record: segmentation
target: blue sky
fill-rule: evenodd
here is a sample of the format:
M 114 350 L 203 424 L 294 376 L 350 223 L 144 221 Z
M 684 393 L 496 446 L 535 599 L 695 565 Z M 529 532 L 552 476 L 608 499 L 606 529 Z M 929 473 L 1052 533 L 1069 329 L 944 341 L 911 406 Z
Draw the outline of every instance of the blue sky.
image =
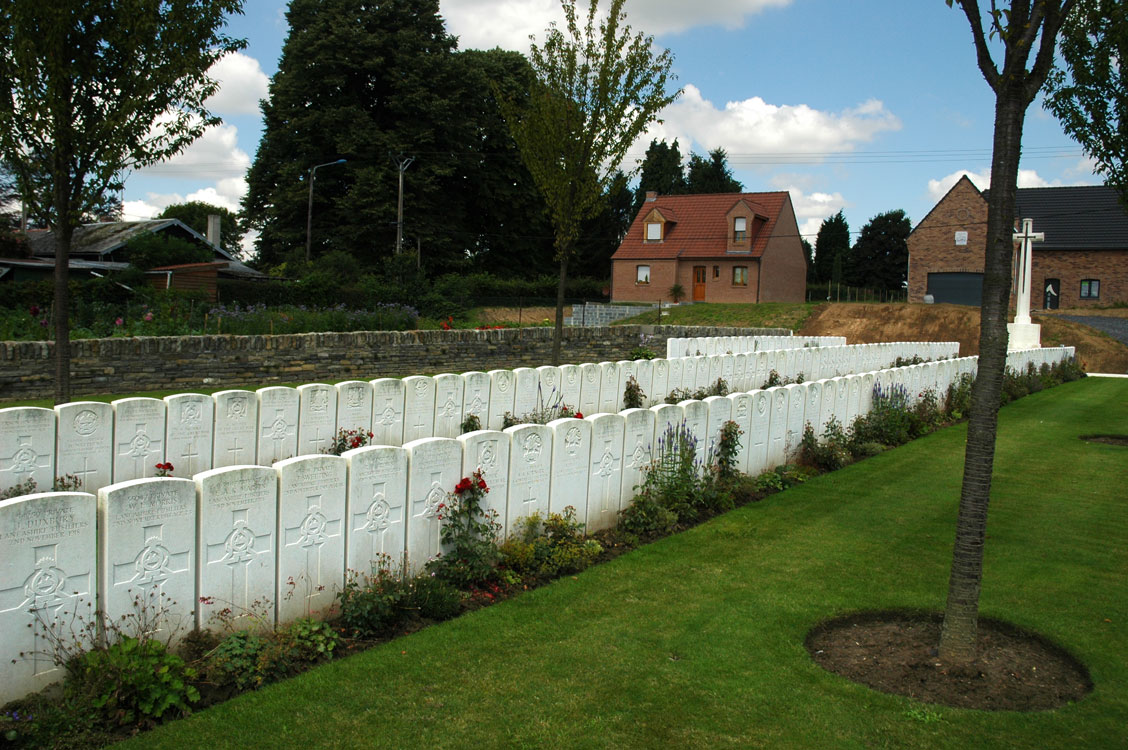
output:
M 685 93 L 663 113 L 664 121 L 641 139 L 632 157 L 641 159 L 651 138 L 678 138 L 683 155 L 724 147 L 735 175 L 748 191 L 789 190 L 796 207 L 800 228 L 813 241 L 820 222 L 842 208 L 854 233 L 876 213 L 904 208 L 915 226 L 962 173 L 969 173 L 980 188 L 988 187 L 994 98 L 976 65 L 969 26 L 962 12 L 939 0 L 662 0 L 627 0 L 628 22 L 674 52 L 677 83 Z M 175 202 L 197 198 L 236 209 L 262 131 L 256 102 L 265 96 L 288 30 L 281 0 L 246 0 L 245 14 L 232 20 L 228 32 L 249 40 L 244 52 L 221 61 L 212 73 L 223 85 L 211 105 L 225 122 L 172 161 L 129 175 L 124 193 L 126 218 L 144 218 Z M 461 48 L 503 48 L 526 50 L 529 33 L 541 38 L 548 23 L 559 17 L 559 0 L 442 0 L 442 13 Z M 1027 113 L 1019 187 L 1101 183 L 1083 153 L 1036 100 Z

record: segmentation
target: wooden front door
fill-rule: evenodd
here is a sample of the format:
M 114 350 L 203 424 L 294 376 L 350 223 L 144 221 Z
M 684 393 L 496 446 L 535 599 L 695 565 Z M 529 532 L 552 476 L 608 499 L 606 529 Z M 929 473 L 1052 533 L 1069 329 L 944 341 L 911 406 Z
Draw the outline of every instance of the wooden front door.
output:
M 702 266 L 693 266 L 693 301 L 705 301 L 705 296 L 706 272 L 706 267 Z

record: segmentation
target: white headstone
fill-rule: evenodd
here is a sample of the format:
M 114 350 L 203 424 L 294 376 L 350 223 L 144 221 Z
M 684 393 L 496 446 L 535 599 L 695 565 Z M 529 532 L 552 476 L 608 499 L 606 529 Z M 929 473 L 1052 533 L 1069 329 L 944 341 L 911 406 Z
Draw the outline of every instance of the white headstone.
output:
M 409 442 L 404 447 L 409 451 L 409 462 L 407 544 L 407 568 L 410 574 L 422 571 L 427 562 L 441 553 L 441 515 L 452 492 L 462 477 L 462 446 L 457 440 L 445 438 L 425 438 Z
M 216 469 L 195 475 L 198 506 L 198 533 L 197 594 L 200 598 L 197 610 L 197 625 L 202 628 L 211 626 L 213 615 L 224 609 L 232 609 L 237 627 L 248 628 L 255 624 L 255 613 L 273 623 L 276 611 L 276 575 L 277 475 L 271 467 L 235 466 Z
M 580 365 L 581 375 L 581 393 L 578 411 L 585 414 L 593 414 L 598 412 L 601 398 L 602 368 L 600 364 L 592 363 L 585 363 Z
M 404 563 L 408 472 L 408 454 L 404 447 L 377 445 L 350 450 L 342 454 L 348 465 L 346 564 L 348 571 L 371 577 L 381 566 L 393 571 L 401 571 Z
M 624 450 L 625 418 L 620 414 L 599 414 L 588 418 L 592 423 L 592 433 L 586 526 L 588 533 L 615 526 L 621 505 Z
M 655 429 L 653 443 L 655 453 L 660 441 L 664 441 L 670 432 L 679 428 L 685 422 L 685 408 L 679 404 L 661 404 L 651 408 L 655 415 Z
M 634 375 L 642 391 L 643 407 L 647 407 L 656 401 L 653 385 L 654 379 L 654 365 L 652 360 L 637 360 L 634 364 Z
M 405 410 L 405 382 L 398 378 L 381 378 L 370 381 L 373 387 L 373 441 L 374 445 L 401 446 L 403 442 Z
M 753 476 L 757 475 L 768 467 L 769 430 L 772 411 L 772 396 L 768 391 L 756 390 L 748 393 L 751 400 L 751 412 L 749 426 L 743 440 L 748 446 L 748 455 L 746 473 Z
M 549 511 L 553 445 L 553 433 L 551 427 L 535 424 L 524 424 L 508 428 L 505 432 L 511 436 L 511 447 L 508 489 L 509 494 L 505 527 L 511 534 L 519 519 L 538 511 L 543 518 Z
M 861 378 L 861 383 L 859 391 L 858 411 L 858 415 L 866 415 L 872 410 L 872 400 L 875 381 L 875 372 L 871 371 L 863 374 Z
M 256 463 L 258 438 L 258 398 L 255 393 L 244 390 L 226 390 L 213 394 L 215 405 L 215 423 L 212 464 L 214 468 L 238 465 L 250 465 Z
M 540 392 L 545 403 L 559 403 L 563 398 L 563 391 L 561 381 L 562 375 L 560 367 L 547 365 L 536 368 L 539 376 Z
M 787 440 L 790 391 L 781 386 L 771 388 L 764 391 L 771 397 L 771 416 L 769 422 L 769 434 L 765 468 L 772 469 L 787 462 Z
M 549 422 L 548 426 L 552 431 L 552 457 L 548 512 L 562 514 L 569 505 L 575 510 L 577 520 L 582 523 L 586 520 L 588 497 L 588 466 L 591 448 L 591 422 L 585 419 L 564 418 Z
M 747 392 L 740 392 L 728 395 L 728 397 L 732 403 L 731 412 L 731 418 L 737 425 L 740 443 L 736 458 L 736 470 L 742 473 L 748 473 L 748 468 L 750 452 L 750 432 L 753 403 L 752 395 Z
M 478 417 L 480 428 L 487 428 L 489 421 L 489 409 L 491 380 L 489 375 L 484 372 L 474 371 L 462 374 L 463 386 L 462 420 L 464 421 L 471 415 Z
M 626 387 L 629 380 L 633 377 L 637 384 L 636 369 L 636 364 L 634 360 L 622 360 L 615 363 L 618 367 L 618 400 L 612 413 L 616 413 L 623 410 L 625 406 L 624 400 Z
M 422 376 L 410 376 L 403 379 L 405 391 L 404 430 L 403 437 L 404 445 L 415 440 L 434 437 L 434 418 L 436 385 L 433 378 Z
M 99 536 L 99 605 L 109 621 L 118 623 L 127 618 L 154 618 L 151 624 L 172 638 L 182 637 L 194 628 L 196 602 L 196 484 L 190 479 L 169 477 L 131 480 L 100 489 L 98 495 Z
M 166 461 L 174 465 L 173 473 L 177 476 L 188 478 L 213 467 L 212 447 L 214 440 L 215 418 L 215 402 L 212 397 L 200 394 L 184 393 L 165 397 L 167 415 L 165 453 Z
M 711 368 L 711 357 L 707 356 L 700 356 L 695 358 L 694 364 L 695 370 L 694 384 L 693 388 L 698 389 L 707 388 L 712 384 L 710 380 Z
M 697 456 L 699 460 L 704 459 L 708 446 L 708 407 L 703 400 L 690 399 L 679 403 L 685 411 L 685 422 L 687 430 L 697 440 Z
M 806 422 L 806 408 L 807 384 L 791 384 L 783 387 L 789 391 L 786 443 L 785 450 L 786 461 L 789 463 L 793 461 L 798 452 L 803 433 L 804 426 Z
M 563 404 L 574 410 L 583 411 L 580 407 L 582 383 L 582 368 L 578 365 L 561 365 L 561 389 Z
M 659 402 L 664 401 L 675 389 L 680 390 L 685 388 L 684 381 L 686 365 L 689 360 L 682 358 L 672 359 L 668 361 L 668 378 L 665 392 L 656 395 Z
M 541 392 L 539 374 L 535 369 L 526 367 L 517 367 L 513 372 L 515 383 L 515 393 L 513 415 L 520 420 L 531 413 L 547 405 L 548 401 Z
M 619 387 L 619 365 L 615 362 L 603 362 L 599 363 L 601 370 L 599 412 L 614 413 L 618 411 L 622 400 L 622 392 Z
M 746 392 L 752 388 L 748 381 L 748 374 L 747 372 L 749 356 L 745 353 L 736 353 L 733 358 L 733 368 L 732 381 L 729 386 L 733 392 Z
M 332 605 L 344 582 L 346 509 L 346 459 L 335 455 L 306 455 L 278 462 L 274 467 L 278 475 L 279 495 L 278 522 L 278 564 L 277 583 L 278 621 L 285 622 L 326 613 Z
M 141 478 L 156 476 L 157 472 L 156 464 L 164 462 L 164 440 L 166 425 L 165 403 L 161 400 L 152 398 L 127 398 L 113 401 L 115 430 L 114 447 L 114 481 L 118 482 Z
M 513 414 L 515 405 L 515 376 L 511 370 L 493 370 L 488 373 L 491 379 L 490 400 L 488 425 L 485 421 L 482 426 L 491 429 L 498 430 L 502 429 L 504 416 L 507 413 Z
M 0 493 L 29 480 L 34 480 L 36 487 L 31 494 L 52 490 L 55 474 L 56 414 L 50 409 L 35 407 L 13 407 L 0 409 Z
M 622 412 L 625 422 L 622 481 L 620 508 L 625 508 L 633 499 L 636 493 L 636 488 L 642 484 L 645 470 L 649 465 L 653 457 L 655 428 L 657 421 L 655 412 L 650 409 L 629 409 Z
M 461 432 L 461 425 L 463 410 L 464 380 L 461 375 L 448 373 L 435 376 L 435 393 L 434 436 L 456 438 Z
M 806 384 L 806 401 L 804 419 L 805 425 L 809 424 L 816 438 L 821 441 L 824 431 L 826 422 L 833 413 L 835 393 L 832 389 L 826 394 L 826 385 L 830 382 L 827 380 L 817 380 Z
M 840 376 L 832 379 L 832 382 L 836 395 L 834 415 L 844 432 L 850 427 L 849 405 L 851 385 L 849 376 Z
M 337 393 L 335 387 L 325 384 L 315 383 L 300 385 L 297 389 L 300 399 L 300 411 L 298 429 L 298 449 L 296 455 L 316 455 L 332 448 L 337 432 Z M 353 425 L 341 426 L 348 430 L 354 429 Z
M 372 431 L 373 419 L 373 387 L 371 382 L 354 380 L 338 383 L 335 387 L 337 394 L 337 423 L 339 429 L 353 430 Z
M 732 418 L 732 401 L 726 396 L 709 396 L 705 400 L 708 412 L 708 425 L 701 455 L 707 462 L 715 463 L 717 451 L 719 447 L 722 426 Z
M 723 375 L 725 359 L 728 355 L 718 353 L 708 358 L 709 364 L 709 377 L 706 385 L 711 388 L 719 380 L 724 379 Z
M 57 417 L 56 469 L 55 476 L 75 476 L 79 481 L 78 489 L 84 492 L 93 493 L 112 482 L 113 444 L 114 421 L 112 407 L 108 403 L 80 401 L 53 407 Z
M 508 531 L 504 526 L 507 512 L 509 472 L 510 465 L 511 439 L 509 433 L 491 430 L 478 430 L 461 435 L 458 439 L 462 444 L 462 476 L 471 477 L 475 471 L 480 470 L 489 490 L 484 498 L 482 510 L 490 515 L 499 528 L 499 540 L 504 539 Z
M 96 576 L 96 497 L 87 493 L 51 493 L 33 494 L 0 502 L 0 661 L 5 679 L 0 680 L 0 705 L 47 686 L 63 677 L 66 669 L 55 664 L 51 646 L 43 626 L 73 622 L 79 616 L 88 617 L 95 598 Z M 78 412 L 72 410 L 67 412 L 72 419 Z
M 649 401 L 651 405 L 662 403 L 669 391 L 670 362 L 665 359 L 656 359 L 652 361 L 652 377 L 651 390 L 648 391 Z
M 300 418 L 301 397 L 296 389 L 287 387 L 275 386 L 260 389 L 256 392 L 258 400 L 257 461 L 252 462 L 265 466 L 269 466 L 278 461 L 299 455 L 298 423 Z

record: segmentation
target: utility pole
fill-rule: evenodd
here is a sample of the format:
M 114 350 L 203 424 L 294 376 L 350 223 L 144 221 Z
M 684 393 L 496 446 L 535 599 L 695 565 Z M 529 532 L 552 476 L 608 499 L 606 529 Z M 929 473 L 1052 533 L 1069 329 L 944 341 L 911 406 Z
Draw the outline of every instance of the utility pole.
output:
M 398 256 L 402 250 L 403 228 L 403 203 L 404 181 L 404 173 L 414 160 L 414 157 L 405 157 L 401 154 L 393 157 L 393 161 L 397 166 L 399 173 L 399 183 L 397 213 L 397 225 L 395 252 Z

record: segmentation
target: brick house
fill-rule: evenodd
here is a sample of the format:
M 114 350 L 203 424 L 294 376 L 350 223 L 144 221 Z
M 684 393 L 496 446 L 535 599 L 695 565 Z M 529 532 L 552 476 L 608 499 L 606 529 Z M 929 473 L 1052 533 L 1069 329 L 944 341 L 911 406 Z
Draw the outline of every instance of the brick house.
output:
M 1104 186 L 1025 188 L 1017 190 L 1016 223 L 1027 217 L 1033 220 L 1033 231 L 1044 233 L 1046 239 L 1033 245 L 1031 300 L 1033 309 L 1106 305 L 1128 301 L 1128 215 L 1114 190 Z M 982 192 L 964 175 L 910 234 L 908 241 L 909 259 L 908 290 L 909 302 L 922 302 L 926 293 L 932 295 L 935 302 L 978 305 L 981 300 L 987 213 L 986 191 Z
M 648 301 L 669 300 L 668 290 L 677 282 L 685 291 L 686 301 L 731 302 L 803 301 L 805 296 L 806 262 L 789 193 L 785 192 L 661 196 L 651 191 L 612 259 L 611 301 Z

